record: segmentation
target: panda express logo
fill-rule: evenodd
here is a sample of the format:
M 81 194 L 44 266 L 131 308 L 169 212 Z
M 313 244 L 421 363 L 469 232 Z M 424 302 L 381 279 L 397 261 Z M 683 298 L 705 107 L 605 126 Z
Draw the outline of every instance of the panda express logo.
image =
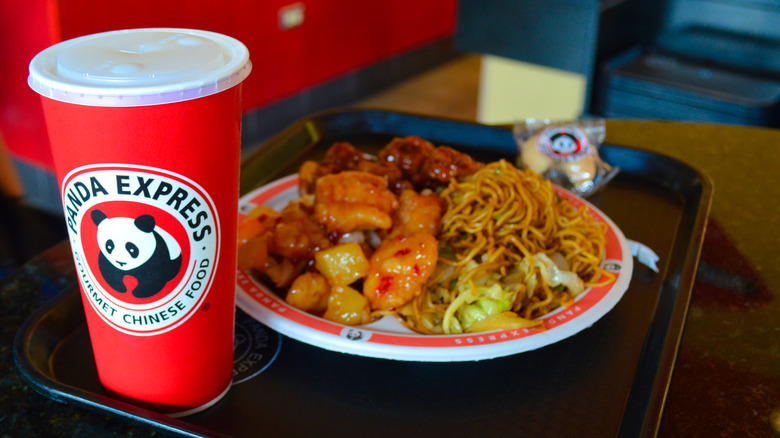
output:
M 556 161 L 563 162 L 576 161 L 581 159 L 591 153 L 590 144 L 587 136 L 582 130 L 569 127 L 552 127 L 544 130 L 540 133 L 537 147 L 540 152 Z
M 71 245 L 82 290 L 93 309 L 108 323 L 120 331 L 135 335 L 154 335 L 173 329 L 188 319 L 203 303 L 211 283 L 218 259 L 220 243 L 217 212 L 212 200 L 202 188 L 188 178 L 166 171 L 149 167 L 105 164 L 78 168 L 67 174 L 62 185 L 62 198 Z

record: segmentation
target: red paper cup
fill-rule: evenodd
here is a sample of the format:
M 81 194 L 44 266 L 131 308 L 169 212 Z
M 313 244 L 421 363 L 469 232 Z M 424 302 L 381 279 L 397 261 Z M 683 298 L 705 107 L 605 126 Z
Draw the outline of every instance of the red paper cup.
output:
M 62 201 L 99 377 L 108 395 L 173 416 L 192 414 L 214 404 L 228 391 L 232 377 L 235 298 L 238 179 L 240 153 L 241 83 L 252 68 L 245 45 L 224 35 L 189 29 L 134 29 L 92 35 L 60 43 L 41 52 L 31 61 L 29 85 L 41 95 Z

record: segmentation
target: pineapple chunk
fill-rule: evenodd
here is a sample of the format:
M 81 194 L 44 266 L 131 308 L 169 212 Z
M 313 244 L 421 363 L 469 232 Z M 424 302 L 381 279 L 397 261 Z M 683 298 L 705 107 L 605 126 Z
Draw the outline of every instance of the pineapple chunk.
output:
M 362 250 L 359 244 L 353 242 L 341 244 L 315 253 L 315 265 L 318 271 L 324 275 L 332 286 L 343 285 L 348 285 L 365 276 L 369 268 L 369 263 Z
M 332 288 L 328 301 L 327 308 L 323 316 L 324 319 L 346 325 L 354 326 L 368 323 L 370 320 L 370 310 L 368 301 L 359 291 L 347 286 L 338 286 Z

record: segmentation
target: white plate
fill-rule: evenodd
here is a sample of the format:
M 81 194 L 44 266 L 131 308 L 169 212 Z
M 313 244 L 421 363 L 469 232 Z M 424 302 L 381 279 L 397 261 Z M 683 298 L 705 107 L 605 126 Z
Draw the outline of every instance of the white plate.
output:
M 409 330 L 393 317 L 384 317 L 370 324 L 354 327 L 333 323 L 290 306 L 249 272 L 239 271 L 237 283 L 237 305 L 248 314 L 280 333 L 303 342 L 329 350 L 371 357 L 398 360 L 440 362 L 480 360 L 499 357 L 536 349 L 569 337 L 589 327 L 614 307 L 628 287 L 633 267 L 632 256 L 626 239 L 618 227 L 603 213 L 587 202 L 566 191 L 556 188 L 561 196 L 566 198 L 576 206 L 585 205 L 592 216 L 608 225 L 606 252 L 602 267 L 616 275 L 616 280 L 607 286 L 591 288 L 579 295 L 573 305 L 556 310 L 543 318 L 545 330 L 541 331 L 534 328 L 454 335 L 422 335 Z M 253 191 L 239 200 L 240 220 L 256 205 L 265 205 L 280 211 L 289 201 L 298 197 L 298 175 L 291 175 Z

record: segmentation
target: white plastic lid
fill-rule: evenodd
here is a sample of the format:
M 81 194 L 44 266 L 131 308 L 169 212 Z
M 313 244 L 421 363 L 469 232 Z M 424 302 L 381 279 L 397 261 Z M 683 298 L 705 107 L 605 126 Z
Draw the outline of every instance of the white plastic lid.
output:
M 33 90 L 49 98 L 70 103 L 93 106 L 142 106 L 177 102 L 202 97 L 222 91 L 238 84 L 246 78 L 251 70 L 248 49 L 236 39 L 217 33 L 199 30 L 166 28 L 122 30 L 95 34 L 61 42 L 40 52 L 30 63 L 28 83 Z

